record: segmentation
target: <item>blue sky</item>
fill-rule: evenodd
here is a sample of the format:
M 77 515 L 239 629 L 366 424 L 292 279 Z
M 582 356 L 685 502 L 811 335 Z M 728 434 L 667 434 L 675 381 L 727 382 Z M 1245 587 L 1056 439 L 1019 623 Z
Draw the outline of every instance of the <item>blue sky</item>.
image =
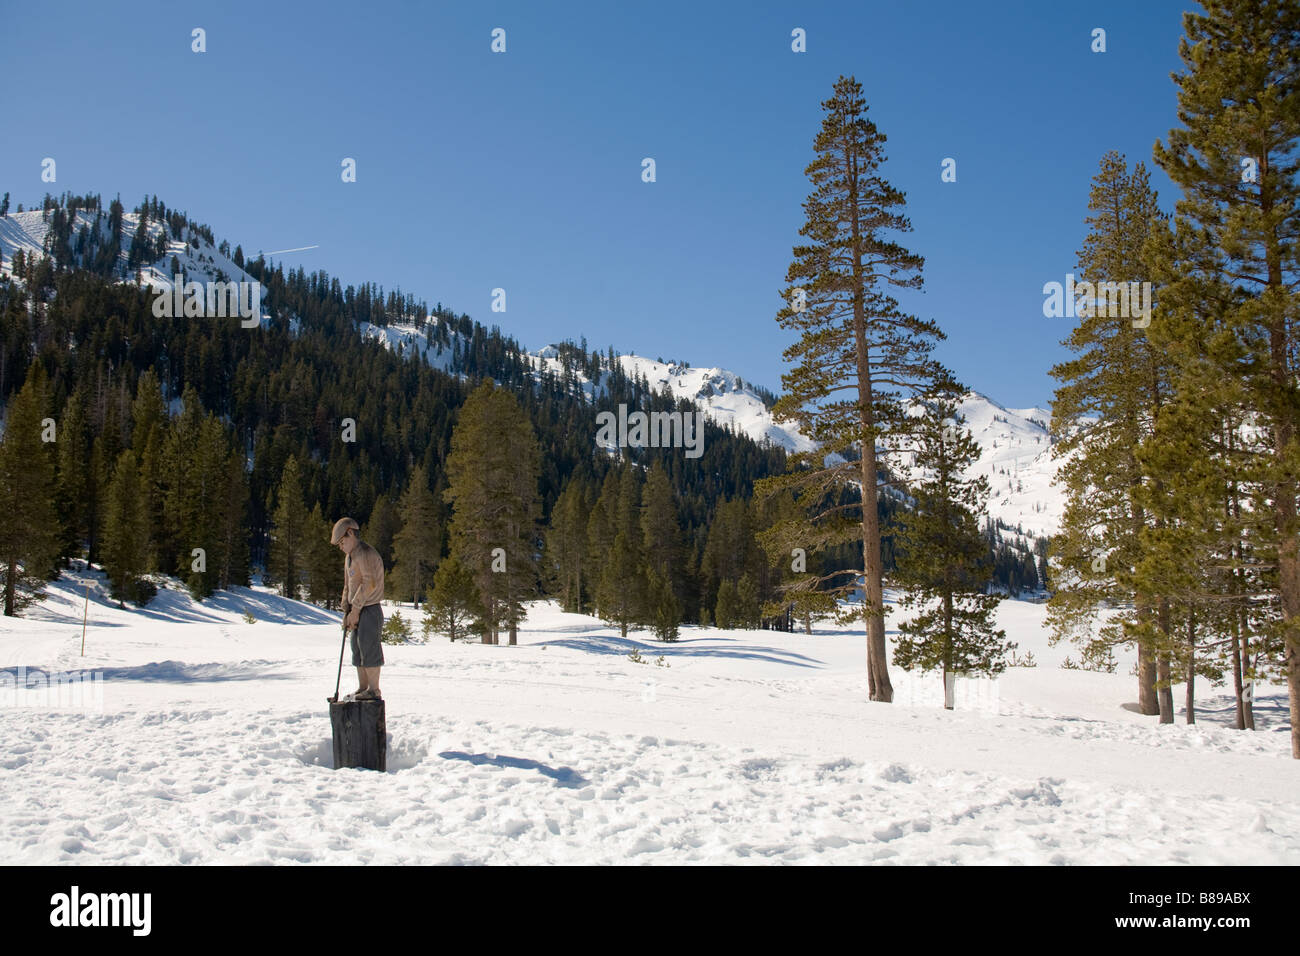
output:
M 1109 148 L 1152 167 L 1151 148 L 1176 122 L 1177 49 L 1185 1 L 1089 3 L 622 3 L 4 4 L 0 9 L 5 65 L 0 190 L 29 205 L 49 192 L 120 194 L 128 207 L 152 193 L 251 252 L 320 244 L 318 249 L 281 256 L 287 268 L 323 269 L 347 284 L 374 280 L 500 326 L 530 348 L 585 334 L 591 347 L 725 367 L 778 391 L 788 336 L 774 321 L 810 185 L 804 173 L 833 83 L 843 73 L 861 81 L 871 117 L 888 138 L 885 176 L 906 193 L 914 231 L 900 241 L 925 258 L 925 290 L 904 300 L 909 310 L 936 320 L 949 335 L 938 354 L 964 382 L 1012 408 L 1049 402 L 1068 319 L 1044 319 L 1042 286 L 1072 270 L 1082 243 L 1089 181 Z M 1172 208 L 1176 190 L 1157 168 L 1152 173 L 1164 207 Z M 42 158 L 56 158 L 58 182 L 40 181 Z M 190 52 L 192 28 L 206 29 L 207 53 Z M 657 183 L 641 182 L 641 158 L 656 159 Z M 940 182 L 941 161 L 957 160 L 957 183 Z M 490 312 L 492 288 L 506 289 L 506 313 Z M 1091 30 L 1106 29 L 1107 52 L 1091 53 Z M 341 182 L 342 158 L 357 160 L 357 182 Z M 491 30 L 506 30 L 507 53 L 491 53 Z M 796 26 L 807 31 L 807 53 L 789 49 Z

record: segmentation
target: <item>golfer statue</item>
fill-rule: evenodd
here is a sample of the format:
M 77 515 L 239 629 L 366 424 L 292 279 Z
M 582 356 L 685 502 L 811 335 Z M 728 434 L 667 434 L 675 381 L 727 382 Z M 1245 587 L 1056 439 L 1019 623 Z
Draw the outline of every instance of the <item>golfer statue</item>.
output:
M 343 700 L 361 700 L 380 699 L 379 675 L 384 661 L 381 643 L 383 616 L 381 604 L 384 592 L 384 564 L 379 552 L 359 538 L 359 526 L 351 517 L 343 517 L 334 524 L 330 543 L 336 545 L 345 553 L 342 605 L 344 629 L 351 632 L 352 663 L 357 669 L 359 686 L 357 691 Z

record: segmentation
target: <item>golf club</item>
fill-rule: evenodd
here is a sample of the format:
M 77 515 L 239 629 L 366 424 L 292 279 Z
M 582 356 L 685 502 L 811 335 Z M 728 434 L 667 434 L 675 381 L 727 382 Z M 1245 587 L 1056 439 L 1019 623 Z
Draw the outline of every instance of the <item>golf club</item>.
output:
M 345 619 L 342 626 L 343 637 L 340 652 L 340 656 L 338 670 L 338 674 L 336 678 L 336 689 L 334 695 L 327 700 L 331 703 L 337 702 L 341 679 L 341 671 L 344 653 L 347 641 L 347 628 Z

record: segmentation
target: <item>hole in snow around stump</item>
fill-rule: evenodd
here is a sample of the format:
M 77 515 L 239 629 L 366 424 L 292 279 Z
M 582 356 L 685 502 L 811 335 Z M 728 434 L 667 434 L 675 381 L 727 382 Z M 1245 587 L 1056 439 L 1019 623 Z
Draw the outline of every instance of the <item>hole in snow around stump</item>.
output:
M 386 769 L 390 773 L 412 769 L 424 760 L 428 752 L 427 746 L 422 743 L 405 739 L 395 741 L 391 732 L 387 738 Z M 297 756 L 304 764 L 334 769 L 333 747 L 332 738 L 323 738 L 319 742 L 301 749 L 297 752 Z
M 333 756 L 332 739 L 324 738 L 316 744 L 299 751 L 298 756 L 304 764 L 333 768 Z
M 391 773 L 411 769 L 423 761 L 427 755 L 427 747 L 422 743 L 406 739 L 395 741 L 391 732 L 387 739 L 387 748 L 386 763 L 387 771 Z

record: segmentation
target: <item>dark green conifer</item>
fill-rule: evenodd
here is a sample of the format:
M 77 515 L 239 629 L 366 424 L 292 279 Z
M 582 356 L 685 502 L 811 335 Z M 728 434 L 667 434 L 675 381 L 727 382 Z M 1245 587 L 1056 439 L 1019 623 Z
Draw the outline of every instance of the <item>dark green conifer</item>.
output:
M 863 563 L 822 586 L 839 596 L 864 588 L 862 610 L 867 640 L 867 670 L 870 699 L 891 701 L 884 622 L 883 561 L 877 499 L 881 473 L 878 449 L 894 447 L 909 427 L 903 404 L 908 397 L 925 391 L 945 373 L 930 355 L 935 343 L 944 337 L 936 324 L 902 312 L 892 290 L 920 288 L 923 258 L 902 247 L 892 236 L 912 229 L 904 213 L 905 196 L 882 176 L 885 137 L 867 117 L 861 84 L 843 75 L 823 107 L 826 115 L 814 145 L 817 157 L 806 171 L 815 189 L 805 202 L 806 222 L 800 231 L 808 243 L 795 247 L 779 324 L 801 336 L 784 354 L 794 367 L 782 377 L 785 391 L 773 409 L 778 418 L 792 421 L 816 444 L 814 450 L 790 456 L 788 474 L 763 480 L 755 490 L 760 497 L 795 490 L 802 514 L 775 530 L 774 550 L 787 553 L 796 546 L 810 550 L 851 541 L 862 542 Z M 846 487 L 860 489 L 857 509 L 827 507 L 827 499 Z
M 979 458 L 980 448 L 961 422 L 954 395 L 935 396 L 926 401 L 914 436 L 915 467 L 920 475 L 911 488 L 914 506 L 900 513 L 895 535 L 899 563 L 893 577 L 902 592 L 901 608 L 919 612 L 901 623 L 893 661 L 904 670 L 939 670 L 947 688 L 950 675 L 969 673 L 995 675 L 1004 670 L 1016 645 L 1006 642 L 1005 632 L 996 628 L 992 620 L 1001 596 L 984 591 L 989 577 L 987 544 L 978 523 L 990 490 L 985 477 L 968 478 L 963 475 Z

